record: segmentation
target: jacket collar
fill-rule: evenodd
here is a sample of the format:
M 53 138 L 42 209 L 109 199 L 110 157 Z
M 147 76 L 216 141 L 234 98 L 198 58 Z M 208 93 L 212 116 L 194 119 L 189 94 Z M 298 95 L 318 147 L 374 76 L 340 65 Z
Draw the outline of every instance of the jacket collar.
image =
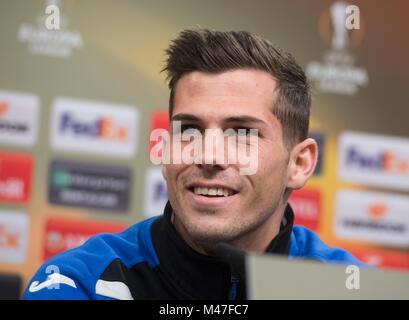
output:
M 226 299 L 230 288 L 231 274 L 233 270 L 243 270 L 245 268 L 234 266 L 225 259 L 217 257 L 213 257 L 201 254 L 191 248 L 180 236 L 174 227 L 171 220 L 173 210 L 168 200 L 164 211 L 164 215 L 154 221 L 151 231 L 153 244 L 156 250 L 160 263 L 158 267 L 159 273 L 166 285 L 173 290 L 176 299 Z M 282 223 L 278 235 L 272 240 L 267 249 L 266 253 L 288 254 L 290 246 L 290 238 L 293 226 L 294 216 L 291 206 L 287 205 L 284 215 L 286 223 Z M 245 276 L 244 271 L 239 274 L 242 282 Z

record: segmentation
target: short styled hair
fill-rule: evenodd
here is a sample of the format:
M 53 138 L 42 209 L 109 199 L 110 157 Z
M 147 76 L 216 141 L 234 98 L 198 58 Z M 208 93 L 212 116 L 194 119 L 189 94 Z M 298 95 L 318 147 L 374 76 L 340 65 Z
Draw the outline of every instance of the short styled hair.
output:
M 215 74 L 238 69 L 251 69 L 265 71 L 272 75 L 277 80 L 277 98 L 272 107 L 272 112 L 280 122 L 282 127 L 284 143 L 288 150 L 301 141 L 307 138 L 308 133 L 311 102 L 310 87 L 305 74 L 292 55 L 265 39 L 246 31 L 216 31 L 205 29 L 185 30 L 180 33 L 178 38 L 174 39 L 166 51 L 167 56 L 166 65 L 162 71 L 166 71 L 170 89 L 169 106 L 169 114 L 171 118 L 173 112 L 175 91 L 178 80 L 184 75 L 196 71 Z

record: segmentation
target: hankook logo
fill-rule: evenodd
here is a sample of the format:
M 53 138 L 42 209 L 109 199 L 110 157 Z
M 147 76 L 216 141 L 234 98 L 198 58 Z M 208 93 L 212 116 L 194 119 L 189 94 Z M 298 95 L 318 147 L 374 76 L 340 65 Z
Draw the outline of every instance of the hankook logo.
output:
M 36 142 L 38 129 L 38 123 L 39 101 L 38 97 L 32 94 L 26 93 L 6 91 L 0 91 L 0 143 L 8 144 L 27 147 L 31 146 Z

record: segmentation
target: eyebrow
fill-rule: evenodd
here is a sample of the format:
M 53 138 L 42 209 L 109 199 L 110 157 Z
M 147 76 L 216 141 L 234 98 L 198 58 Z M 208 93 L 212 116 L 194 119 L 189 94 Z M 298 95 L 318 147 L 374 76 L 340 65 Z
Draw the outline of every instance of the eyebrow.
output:
M 200 121 L 200 118 L 197 117 L 191 114 L 181 113 L 180 113 L 173 116 L 172 115 L 171 121 L 184 121 L 182 120 L 189 121 Z
M 246 123 L 250 123 L 261 124 L 267 126 L 266 122 L 258 118 L 251 116 L 245 115 L 241 115 L 243 116 L 232 116 L 224 119 L 223 121 L 229 123 L 233 122 Z M 194 115 L 190 114 L 182 113 L 180 113 L 173 116 L 172 117 L 171 121 L 201 121 L 201 119 Z

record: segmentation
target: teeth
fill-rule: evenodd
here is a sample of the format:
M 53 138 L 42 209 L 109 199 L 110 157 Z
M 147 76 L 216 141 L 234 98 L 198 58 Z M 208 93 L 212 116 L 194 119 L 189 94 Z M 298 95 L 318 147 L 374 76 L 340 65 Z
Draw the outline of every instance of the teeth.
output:
M 194 193 L 200 195 L 220 196 L 224 196 L 226 197 L 232 194 L 233 193 L 231 190 L 223 188 L 212 188 L 198 187 L 194 187 Z
M 217 189 L 215 188 L 209 188 L 208 191 L 208 195 L 214 196 L 217 195 Z

